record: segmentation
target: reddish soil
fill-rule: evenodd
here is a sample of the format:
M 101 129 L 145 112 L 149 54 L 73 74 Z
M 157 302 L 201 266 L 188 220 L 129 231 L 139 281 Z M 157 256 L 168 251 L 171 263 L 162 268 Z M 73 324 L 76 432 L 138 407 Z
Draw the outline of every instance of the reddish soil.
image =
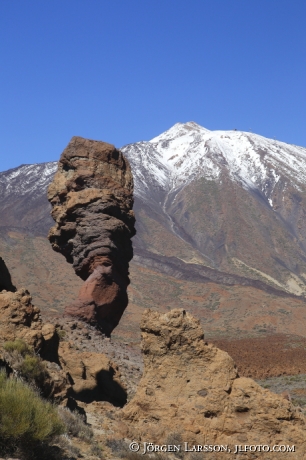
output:
M 283 334 L 275 334 L 264 337 L 233 339 L 211 339 L 210 341 L 220 348 L 228 352 L 237 365 L 240 376 L 250 377 L 256 379 L 286 375 L 306 374 L 306 338 L 298 336 Z

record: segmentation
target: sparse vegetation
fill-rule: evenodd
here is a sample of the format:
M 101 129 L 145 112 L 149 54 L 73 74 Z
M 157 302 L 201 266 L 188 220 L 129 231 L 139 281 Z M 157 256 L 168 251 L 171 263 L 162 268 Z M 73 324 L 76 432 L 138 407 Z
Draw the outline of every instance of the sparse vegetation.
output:
M 26 355 L 24 359 L 19 368 L 19 370 L 22 376 L 25 377 L 27 381 L 32 381 L 39 382 L 43 380 L 46 373 L 46 370 L 44 365 L 39 357 L 35 356 Z
M 55 440 L 55 444 L 63 451 L 64 451 L 69 454 L 69 460 L 77 459 L 79 457 L 80 453 L 80 449 L 72 443 L 68 436 L 64 434 L 65 435 L 57 436 L 59 437 Z
M 101 457 L 102 453 L 102 448 L 97 444 L 92 444 L 90 450 L 91 454 L 96 456 Z
M 127 445 L 123 440 L 113 439 L 108 439 L 106 442 L 107 447 L 109 447 L 112 451 L 117 456 L 121 458 L 125 458 L 126 455 L 130 452 Z
M 57 330 L 56 331 L 60 341 L 63 341 L 65 339 L 66 335 L 66 331 L 63 329 L 57 328 Z
M 71 412 L 68 408 L 63 407 L 59 407 L 58 410 L 59 415 L 66 428 L 67 433 L 72 436 L 77 437 L 86 442 L 90 442 L 93 436 L 93 432 L 91 427 L 84 422 L 82 417 L 79 413 L 75 412 Z
M 11 367 L 18 372 L 21 377 L 30 383 L 38 384 L 42 383 L 45 378 L 47 374 L 46 369 L 42 360 L 39 356 L 35 355 L 34 350 L 29 347 L 25 342 L 20 339 L 16 339 L 15 341 L 9 341 L 4 344 L 4 357 Z
M 51 442 L 52 438 L 63 433 L 65 429 L 55 407 L 50 403 L 45 401 L 31 388 L 27 384 L 15 379 L 8 379 L 2 371 L 0 374 L 0 453 L 9 452 L 18 449 L 22 450 L 35 448 L 40 443 L 46 443 Z
M 291 401 L 295 406 L 299 406 L 304 412 L 306 409 L 306 389 L 305 391 L 306 375 L 304 374 L 298 374 L 298 375 L 271 377 L 266 379 L 258 380 L 257 381 L 261 386 L 268 389 L 273 392 L 280 394 L 287 391 L 290 396 Z
M 33 354 L 33 350 L 22 340 L 18 338 L 14 341 L 7 341 L 3 346 L 4 350 L 8 353 L 12 354 L 15 352 L 19 354 L 23 357 L 27 355 L 31 355 Z

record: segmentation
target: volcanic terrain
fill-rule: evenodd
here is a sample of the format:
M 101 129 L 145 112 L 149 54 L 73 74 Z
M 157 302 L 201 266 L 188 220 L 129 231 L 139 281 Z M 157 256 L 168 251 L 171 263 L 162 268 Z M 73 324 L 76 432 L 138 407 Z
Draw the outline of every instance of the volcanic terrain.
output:
M 130 161 L 135 183 L 135 210 L 137 235 L 133 238 L 134 258 L 130 265 L 129 305 L 112 337 L 127 341 L 139 341 L 139 321 L 144 308 L 152 308 L 164 312 L 181 306 L 199 317 L 207 336 L 212 340 L 222 340 L 219 345 L 230 352 L 236 350 L 235 360 L 243 362 L 243 353 L 238 352 L 254 346 L 263 370 L 268 359 L 276 362 L 280 352 L 292 343 L 300 350 L 298 362 L 293 363 L 291 353 L 282 353 L 283 370 L 290 369 L 295 372 L 304 372 L 304 343 L 305 329 L 306 257 L 305 234 L 306 149 L 265 138 L 256 134 L 237 131 L 210 131 L 192 122 L 178 124 L 154 139 L 124 146 L 121 150 Z M 0 173 L 0 253 L 9 268 L 13 284 L 27 286 L 33 297 L 33 301 L 46 316 L 62 314 L 64 308 L 73 301 L 81 283 L 62 256 L 53 252 L 46 238 L 52 223 L 46 192 L 57 168 L 57 161 L 43 164 L 25 165 Z M 263 343 L 273 343 L 273 347 L 269 347 L 269 358 L 265 357 Z M 241 367 L 250 375 L 256 374 L 244 363 Z M 279 374 L 280 370 L 268 365 L 271 375 Z

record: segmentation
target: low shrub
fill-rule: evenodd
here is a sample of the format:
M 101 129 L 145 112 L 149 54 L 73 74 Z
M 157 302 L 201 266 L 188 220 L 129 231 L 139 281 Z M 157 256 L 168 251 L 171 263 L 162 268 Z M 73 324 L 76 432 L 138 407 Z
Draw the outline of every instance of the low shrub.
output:
M 59 416 L 66 428 L 66 432 L 72 436 L 77 437 L 86 442 L 90 442 L 93 436 L 93 432 L 92 428 L 83 421 L 82 417 L 79 413 L 75 412 L 71 412 L 68 408 L 63 407 L 59 407 L 58 410 Z
M 55 407 L 50 403 L 43 400 L 34 390 L 24 383 L 15 379 L 8 379 L 4 373 L 0 373 L 0 451 L 9 451 L 19 447 L 21 450 L 25 448 L 29 449 L 42 442 L 49 442 L 55 436 L 64 433 L 65 427 L 61 420 Z
M 39 382 L 43 381 L 44 378 L 46 374 L 46 370 L 44 365 L 42 361 L 39 357 L 35 356 L 26 355 L 23 360 L 18 369 L 22 377 L 24 377 L 27 381 L 31 382 L 32 381 Z
M 106 442 L 107 447 L 109 447 L 112 451 L 116 457 L 122 458 L 126 458 L 131 452 L 128 447 L 128 445 L 125 441 L 117 439 L 107 439 Z
M 47 372 L 42 360 L 39 356 L 35 355 L 34 350 L 28 346 L 25 342 L 20 339 L 16 339 L 15 341 L 9 341 L 4 344 L 4 357 L 12 369 L 13 369 L 19 373 L 19 376 L 23 378 L 30 383 L 36 384 L 39 386 L 44 380 L 47 375 Z
M 63 341 L 65 338 L 67 334 L 65 330 L 61 329 L 57 328 L 59 329 L 56 329 L 56 331 L 60 341 Z
M 17 338 L 15 341 L 7 341 L 3 346 L 4 350 L 9 353 L 17 352 L 19 354 L 23 357 L 27 355 L 33 355 L 33 350 L 22 340 Z
M 63 451 L 67 454 L 69 455 L 69 460 L 73 460 L 79 458 L 80 454 L 80 449 L 72 443 L 68 436 L 66 435 L 61 435 L 56 438 L 55 443 L 61 450 L 63 453 Z M 67 458 L 61 456 L 60 459 Z
M 91 454 L 95 456 L 97 456 L 101 458 L 102 453 L 102 449 L 99 445 L 95 444 L 92 444 L 90 450 Z

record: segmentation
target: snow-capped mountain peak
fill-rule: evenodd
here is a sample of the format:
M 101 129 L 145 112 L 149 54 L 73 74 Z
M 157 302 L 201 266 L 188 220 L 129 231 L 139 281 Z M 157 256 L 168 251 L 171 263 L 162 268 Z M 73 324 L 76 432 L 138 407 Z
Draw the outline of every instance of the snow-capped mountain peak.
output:
M 210 131 L 193 122 L 184 123 L 178 123 L 165 132 L 147 142 L 141 142 L 123 147 L 122 151 L 130 159 L 135 179 L 135 193 L 143 197 L 150 188 L 159 188 L 165 192 L 184 186 L 197 177 L 204 177 L 209 180 L 220 180 L 221 172 L 226 172 L 231 179 L 239 183 L 246 189 L 256 189 L 266 196 L 267 200 L 271 200 L 271 195 L 275 186 L 281 177 L 286 181 L 293 182 L 297 189 L 306 182 L 306 149 L 263 137 L 256 134 L 233 130 L 229 131 L 218 130 Z
M 156 137 L 150 140 L 151 143 L 157 143 L 171 140 L 175 138 L 182 137 L 188 135 L 197 133 L 201 134 L 210 132 L 207 129 L 201 126 L 194 122 L 188 122 L 186 123 L 177 123 L 168 130 Z

